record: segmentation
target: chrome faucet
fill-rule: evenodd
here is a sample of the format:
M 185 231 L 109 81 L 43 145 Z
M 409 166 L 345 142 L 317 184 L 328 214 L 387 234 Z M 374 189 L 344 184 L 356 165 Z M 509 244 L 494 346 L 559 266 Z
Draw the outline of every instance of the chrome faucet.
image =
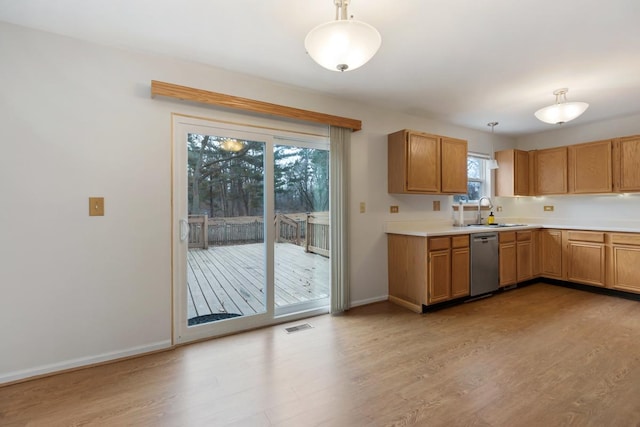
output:
M 478 208 L 476 224 L 482 224 L 482 216 L 481 209 L 482 201 L 486 199 L 489 203 L 489 209 L 493 208 L 492 202 L 490 198 L 486 196 L 482 196 L 478 201 Z

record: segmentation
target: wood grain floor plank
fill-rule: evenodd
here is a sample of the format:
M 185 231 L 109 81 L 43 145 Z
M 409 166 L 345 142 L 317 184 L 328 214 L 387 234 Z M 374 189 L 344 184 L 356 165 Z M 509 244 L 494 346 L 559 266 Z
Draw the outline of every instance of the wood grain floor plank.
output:
M 0 426 L 132 425 L 139 426 L 491 426 L 640 426 L 640 308 L 638 302 L 543 284 L 538 284 L 421 316 L 387 302 L 355 308 L 343 315 L 315 317 L 307 320 L 314 328 L 288 335 L 280 325 L 180 347 L 175 350 L 0 388 Z

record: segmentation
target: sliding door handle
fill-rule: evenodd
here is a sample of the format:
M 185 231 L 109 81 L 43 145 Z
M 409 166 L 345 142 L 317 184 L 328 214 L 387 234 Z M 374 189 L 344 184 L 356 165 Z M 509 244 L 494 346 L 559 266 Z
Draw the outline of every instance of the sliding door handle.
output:
M 189 233 L 189 225 L 187 220 L 183 219 L 179 220 L 180 226 L 180 239 L 181 241 L 185 241 L 188 237 Z

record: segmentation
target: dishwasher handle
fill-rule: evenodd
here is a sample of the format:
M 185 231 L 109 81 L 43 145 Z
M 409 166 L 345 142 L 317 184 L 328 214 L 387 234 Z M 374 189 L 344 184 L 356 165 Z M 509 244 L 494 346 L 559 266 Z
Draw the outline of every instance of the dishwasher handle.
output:
M 474 236 L 473 239 L 474 242 L 483 243 L 487 243 L 491 241 L 497 240 L 497 234 L 492 234 L 488 235 L 482 235 Z

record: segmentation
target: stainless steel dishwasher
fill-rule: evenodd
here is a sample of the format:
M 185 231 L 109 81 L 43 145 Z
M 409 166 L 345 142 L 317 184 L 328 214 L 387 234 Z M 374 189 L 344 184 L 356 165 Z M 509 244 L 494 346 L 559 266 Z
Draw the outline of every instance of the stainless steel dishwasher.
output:
M 493 233 L 479 233 L 471 235 L 471 273 L 470 296 L 476 296 L 486 294 L 495 291 L 499 288 L 499 256 L 498 235 L 494 231 Z

